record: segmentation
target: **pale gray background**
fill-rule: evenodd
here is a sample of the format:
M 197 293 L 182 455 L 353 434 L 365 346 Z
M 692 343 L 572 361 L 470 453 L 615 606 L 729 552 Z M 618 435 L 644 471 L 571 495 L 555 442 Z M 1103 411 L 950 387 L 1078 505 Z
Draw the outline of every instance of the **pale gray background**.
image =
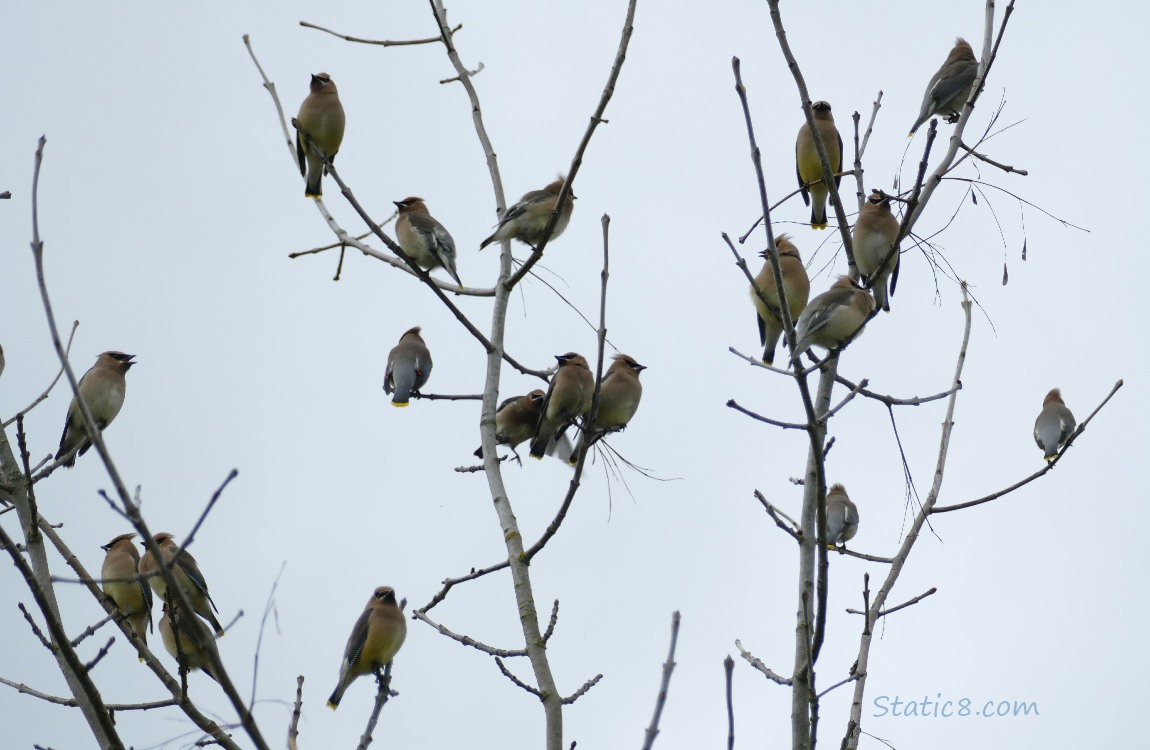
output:
M 270 742 L 282 742 L 297 674 L 306 674 L 302 748 L 353 748 L 375 694 L 370 679 L 355 683 L 337 714 L 324 708 L 350 628 L 373 587 L 388 583 L 419 607 L 450 577 L 499 560 L 504 550 L 482 476 L 455 474 L 479 442 L 475 403 L 419 402 L 393 410 L 380 389 L 387 352 L 404 330 L 419 323 L 437 363 L 427 391 L 479 392 L 483 352 L 424 287 L 384 264 L 350 253 L 337 284 L 334 253 L 288 261 L 286 254 L 333 240 L 303 189 L 241 35 L 249 33 L 291 116 L 306 93 L 309 74 L 326 70 L 338 83 L 349 123 L 337 163 L 358 196 L 383 219 L 396 199 L 420 194 L 457 239 L 464 282 L 491 285 L 497 251 L 475 252 L 495 219 L 489 180 L 464 93 L 439 45 L 388 49 L 351 44 L 296 25 L 301 18 L 361 37 L 403 39 L 435 33 L 426 3 L 8 4 L 0 34 L 4 111 L 0 124 L 0 186 L 15 196 L 0 206 L 0 335 L 9 365 L 0 382 L 0 414 L 10 415 L 38 394 L 56 370 L 31 269 L 29 188 L 36 137 L 49 136 L 40 194 L 48 276 L 60 321 L 81 320 L 72 360 L 81 373 L 107 348 L 138 354 L 126 405 L 106 438 L 130 487 L 139 486 L 150 525 L 183 536 L 229 468 L 241 470 L 193 548 L 227 621 L 241 608 L 247 614 L 219 645 L 239 685 L 249 685 L 260 614 L 279 567 L 286 562 L 260 664 L 258 717 Z M 1145 278 L 1145 252 L 1129 235 L 1143 198 L 1134 191 L 1144 149 L 1144 5 L 1021 2 L 967 134 L 973 139 L 1005 96 L 1001 125 L 1023 121 L 985 146 L 992 156 L 1031 171 L 1026 179 L 982 167 L 982 177 L 1091 232 L 1072 230 L 995 190 L 966 206 L 939 246 L 979 299 L 942 504 L 1000 489 L 1043 465 L 1029 433 L 1045 392 L 1056 385 L 1083 419 L 1120 376 L 1128 383 L 1052 475 L 988 506 L 935 518 L 891 598 L 899 602 L 937 585 L 939 594 L 882 624 L 874 647 L 864 729 L 905 748 L 1119 746 L 1140 728 L 1146 667 L 1143 532 L 1150 520 L 1133 464 L 1145 451 L 1144 336 L 1135 280 Z M 626 474 L 629 491 L 594 464 L 564 528 L 532 568 L 540 609 L 559 597 L 563 611 L 549 654 L 565 694 L 599 671 L 605 679 L 566 713 L 566 737 L 584 748 L 638 747 L 653 704 L 674 608 L 683 611 L 680 651 L 658 747 L 717 748 L 726 738 L 721 659 L 742 643 L 780 672 L 790 671 L 795 598 L 795 551 L 750 496 L 755 488 L 794 513 L 807 440 L 750 421 L 723 406 L 728 397 L 783 420 L 801 416 L 794 385 L 736 360 L 726 350 L 759 351 L 751 303 L 719 233 L 742 234 L 760 211 L 729 59 L 741 56 L 774 199 L 792 190 L 799 101 L 761 3 L 642 2 L 620 84 L 574 186 L 579 198 L 570 228 L 548 250 L 540 271 L 589 316 L 598 309 L 601 214 L 612 214 L 610 340 L 647 366 L 642 410 L 613 446 L 669 483 Z M 565 171 L 606 79 L 626 8 L 622 1 L 457 3 L 450 8 L 466 64 L 487 66 L 476 81 L 511 201 Z M 878 89 L 886 91 L 866 163 L 868 188 L 912 178 L 925 136 L 906 142 L 926 82 L 959 34 L 981 45 L 982 3 L 790 3 L 783 17 L 814 98 L 830 100 L 847 144 L 853 110 L 867 117 Z M 489 658 L 412 621 L 377 737 L 380 747 L 540 747 L 542 716 L 535 700 L 500 676 Z M 928 395 L 948 386 L 961 331 L 958 288 L 910 251 L 892 307 L 843 358 L 842 373 L 897 396 Z M 883 408 L 859 399 L 834 424 L 828 479 L 846 483 L 863 519 L 853 547 L 882 555 L 897 548 L 908 514 L 893 434 Z M 37 488 L 41 508 L 94 571 L 104 543 L 127 527 L 95 494 L 110 485 L 94 454 Z M 594 351 L 594 333 L 539 282 L 514 294 L 507 344 L 519 359 L 541 369 L 566 350 Z M 503 648 L 522 645 L 509 581 L 504 574 L 456 589 L 434 614 L 448 626 Z M 0 566 L 0 675 L 60 694 L 63 681 L 14 608 L 30 598 L 10 566 Z M 0 688 L 0 719 L 7 747 L 91 747 L 81 715 Z M 829 636 L 818 674 L 824 688 L 845 676 L 857 650 L 861 577 L 884 566 L 834 557 Z M 874 697 L 937 695 L 1038 702 L 1037 719 L 872 719 Z M 738 747 L 786 743 L 790 696 L 739 661 L 735 678 Z M 504 471 L 525 536 L 536 539 L 566 491 L 569 470 L 550 460 Z M 845 265 L 835 235 L 804 226 L 807 210 L 795 198 L 779 211 L 777 230 L 792 232 L 821 292 Z M 121 638 L 95 673 L 108 701 L 155 700 L 164 696 Z M 896 413 L 919 491 L 930 486 L 942 409 L 940 404 Z M 193 728 L 169 710 L 116 717 L 126 742 L 148 748 Z M 34 459 L 55 450 L 70 394 L 62 386 L 27 420 Z M 939 229 L 962 200 L 963 183 L 950 182 L 939 191 L 918 233 Z M 823 704 L 822 740 L 838 745 L 851 693 L 840 688 Z M 85 593 L 64 590 L 63 603 L 73 633 L 102 614 Z M 233 717 L 212 681 L 194 674 L 190 688 L 204 707 Z M 328 182 L 329 207 L 351 231 L 363 227 Z M 488 300 L 458 300 L 481 328 L 490 321 Z M 539 385 L 507 370 L 501 396 Z

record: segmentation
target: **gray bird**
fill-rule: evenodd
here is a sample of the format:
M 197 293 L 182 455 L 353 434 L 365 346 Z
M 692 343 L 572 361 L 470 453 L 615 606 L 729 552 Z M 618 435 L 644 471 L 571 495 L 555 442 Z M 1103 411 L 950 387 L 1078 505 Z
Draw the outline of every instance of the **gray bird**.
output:
M 179 663 L 182 655 L 183 659 L 182 665 L 189 671 L 199 669 L 219 684 L 219 677 L 215 674 L 209 654 L 215 654 L 218 660 L 218 651 L 213 637 L 200 620 L 192 616 L 178 616 L 178 628 L 173 629 L 168 605 L 165 601 L 162 610 L 162 616 L 157 626 L 166 650 Z M 178 647 L 176 629 L 179 634 L 179 643 Z
M 811 228 L 822 229 L 827 228 L 826 205 L 830 189 L 823 179 L 823 173 L 814 138 L 809 127 L 804 122 L 799 131 L 796 143 L 796 168 L 799 186 L 804 203 L 811 206 Z M 840 171 L 842 163 L 842 139 L 834 123 L 830 104 L 825 101 L 817 101 L 812 106 L 813 119 L 827 151 L 831 172 L 836 174 Z M 841 176 L 836 176 L 834 180 L 836 188 L 840 184 Z M 808 189 L 806 184 L 814 182 Z
M 558 368 L 552 379 L 543 403 L 538 424 L 530 448 L 530 455 L 541 460 L 549 442 L 560 438 L 571 424 L 587 414 L 592 402 L 594 387 L 594 378 L 584 357 L 574 352 L 569 352 L 563 355 L 556 355 Z
M 898 236 L 899 222 L 891 212 L 890 197 L 880 191 L 874 191 L 863 205 L 853 229 L 852 242 L 855 261 L 867 284 L 871 286 L 878 307 L 889 313 L 888 279 L 890 279 L 890 295 L 893 293 L 898 274 L 900 257 L 897 246 L 891 256 L 892 247 Z
M 345 127 L 345 115 L 336 86 L 328 74 L 320 73 L 311 76 L 310 93 L 302 103 L 296 118 L 299 127 L 329 159 L 333 161 L 341 145 Z M 324 160 L 314 148 L 309 147 L 302 135 L 297 131 L 296 143 L 297 157 L 301 172 L 306 178 L 305 197 L 322 197 L 322 178 L 326 171 Z
M 481 243 L 480 250 L 494 242 L 516 239 L 534 248 L 542 241 L 544 230 L 556 206 L 564 181 L 562 177 L 539 190 L 530 191 L 504 213 L 494 233 Z M 570 190 L 559 212 L 551 238 L 555 239 L 564 231 L 569 222 L 576 196 Z
M 780 315 L 781 305 L 774 276 L 774 271 L 768 256 L 769 250 L 761 253 L 765 261 L 750 290 L 751 298 L 757 312 L 757 319 L 761 343 L 764 347 L 763 362 L 772 366 L 777 343 L 784 330 Z M 793 326 L 809 300 L 809 279 L 798 250 L 785 233 L 775 237 L 783 285 Z M 767 307 L 756 291 L 756 286 L 770 302 L 771 307 Z
M 1056 457 L 1060 449 L 1076 428 L 1075 418 L 1062 400 L 1060 389 L 1054 388 L 1045 397 L 1042 409 L 1036 420 L 1034 428 L 1034 438 L 1037 444 L 1044 452 L 1044 457 L 1049 463 Z
M 831 350 L 838 348 L 849 338 L 861 334 L 861 329 L 876 305 L 872 296 L 846 276 L 840 276 L 828 291 L 816 296 L 803 311 L 796 324 L 796 347 L 791 359 L 796 362 L 806 350 L 815 345 Z
M 406 635 L 406 625 L 405 618 L 396 600 L 396 594 L 391 587 L 384 586 L 376 589 L 354 626 L 346 645 L 337 685 L 327 702 L 329 708 L 336 710 L 346 690 L 357 677 L 382 669 L 392 660 L 404 642 Z
M 98 356 L 95 365 L 85 373 L 78 385 L 78 390 L 98 428 L 101 432 L 113 421 L 121 409 L 125 399 L 125 374 L 136 363 L 131 361 L 135 356 L 116 351 L 107 351 Z M 58 451 L 54 459 L 58 461 L 67 456 L 64 466 L 72 467 L 78 455 L 84 455 L 91 445 L 84 428 L 83 419 L 75 395 L 71 403 Z M 78 452 L 69 456 L 76 447 Z
M 857 531 L 859 519 L 856 505 L 850 500 L 843 485 L 836 482 L 829 490 L 826 496 L 826 507 L 827 539 L 828 549 L 836 548 L 839 544 L 843 544 L 854 537 Z
M 970 94 L 978 69 L 978 62 L 970 45 L 963 38 L 957 38 L 954 46 L 943 64 L 930 80 L 926 89 L 918 118 L 910 130 L 908 137 L 913 136 L 919 127 L 933 115 L 942 115 L 950 123 L 956 122 Z
M 165 563 L 170 564 L 178 556 L 171 571 L 178 586 L 196 613 L 209 621 L 214 629 L 217 636 L 223 637 L 224 632 L 223 627 L 213 612 L 218 610 L 209 592 L 206 581 L 191 553 L 182 550 L 175 542 L 172 534 L 163 532 L 153 535 L 153 540 L 156 544 Z M 145 548 L 145 552 L 139 564 L 139 571 L 148 581 L 152 588 L 160 599 L 167 600 L 167 584 L 160 572 L 160 565 L 154 554 Z
M 574 464 L 583 444 L 591 446 L 608 433 L 625 429 L 637 411 L 643 390 L 639 375 L 646 368 L 629 355 L 618 354 L 605 375 L 600 386 L 600 398 L 598 410 L 593 424 L 585 426 L 579 444 L 571 455 L 569 462 Z
M 431 216 L 422 198 L 410 197 L 395 202 L 399 215 L 396 221 L 395 230 L 398 243 L 405 253 L 423 269 L 429 271 L 438 267 L 444 268 L 459 286 L 463 286 L 456 269 L 456 249 L 454 240 L 441 223 Z
M 418 393 L 420 388 L 426 384 L 431 372 L 433 363 L 428 349 L 420 335 L 421 327 L 417 326 L 408 330 L 402 335 L 398 344 L 389 352 L 383 388 L 386 394 L 393 394 L 392 405 L 398 407 L 405 407 L 409 405 L 410 396 L 413 392 Z

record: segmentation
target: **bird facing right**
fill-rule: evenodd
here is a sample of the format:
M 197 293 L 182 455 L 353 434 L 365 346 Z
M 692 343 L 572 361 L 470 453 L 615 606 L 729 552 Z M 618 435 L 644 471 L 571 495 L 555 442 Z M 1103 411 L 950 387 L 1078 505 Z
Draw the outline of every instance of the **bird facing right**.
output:
M 828 549 L 835 548 L 853 538 L 857 532 L 859 519 L 856 505 L 850 499 L 843 485 L 837 482 L 829 490 L 826 496 L 826 511 L 827 541 Z
M 1060 389 L 1054 388 L 1045 397 L 1042 409 L 1036 420 L 1034 428 L 1034 438 L 1039 448 L 1043 450 L 1045 460 L 1049 462 L 1056 457 L 1060 449 L 1076 428 L 1075 418 L 1062 400 Z
M 970 94 L 978 69 L 978 62 L 969 43 L 960 37 L 940 68 L 932 77 L 928 83 L 921 106 L 919 115 L 907 136 L 913 136 L 917 130 L 927 119 L 936 114 L 944 116 L 949 123 L 955 123 Z
M 781 305 L 768 250 L 761 253 L 765 260 L 763 267 L 755 278 L 755 284 L 750 289 L 751 298 L 757 312 L 757 320 L 761 343 L 764 347 L 763 362 L 772 366 L 777 343 L 783 332 L 783 326 L 779 312 Z M 778 253 L 783 286 L 793 326 L 808 303 L 810 289 L 808 276 L 796 246 L 790 240 L 789 234 L 781 234 L 774 239 Z M 770 304 L 769 308 L 755 291 L 760 290 Z
M 897 246 L 892 249 L 898 236 L 899 223 L 891 211 L 890 197 L 880 191 L 874 191 L 864 203 L 852 231 L 852 241 L 854 257 L 858 269 L 871 287 L 878 306 L 886 312 L 890 311 L 889 294 L 893 294 L 894 281 L 891 282 L 888 295 L 888 279 L 892 276 L 897 280 L 900 258 Z
M 401 337 L 398 344 L 389 351 L 383 387 L 386 394 L 394 393 L 391 403 L 397 407 L 405 407 L 409 405 L 410 395 L 425 385 L 430 375 L 433 365 L 430 353 L 420 334 L 422 327 L 416 326 L 405 332 Z
M 345 128 L 345 115 L 336 86 L 327 72 L 311 75 L 309 94 L 302 103 L 296 118 L 299 127 L 332 162 L 341 146 Z M 326 171 L 324 159 L 314 148 L 309 146 L 301 133 L 297 131 L 296 142 L 297 159 L 302 173 L 306 178 L 305 197 L 322 197 L 322 178 Z
M 182 550 L 175 542 L 172 534 L 164 532 L 153 535 L 153 540 L 159 549 L 162 558 L 169 566 L 175 559 L 175 565 L 171 567 L 172 576 L 195 612 L 209 621 L 214 629 L 217 636 L 223 637 L 224 629 L 212 610 L 218 611 L 210 595 L 206 581 L 195 560 L 189 552 Z M 166 599 L 167 585 L 160 571 L 160 563 L 152 553 L 143 543 L 146 550 L 139 564 L 139 571 L 147 580 L 159 598 Z
M 429 271 L 438 267 L 443 267 L 461 288 L 462 283 L 456 270 L 456 248 L 454 240 L 441 223 L 431 216 L 422 198 L 408 197 L 401 201 L 394 202 L 398 210 L 398 216 L 395 226 L 397 241 L 403 251 L 423 269 Z
M 396 598 L 395 592 L 391 587 L 383 586 L 375 589 L 364 610 L 356 622 L 346 645 L 337 685 L 327 702 L 329 708 L 336 710 L 346 690 L 357 677 L 384 668 L 394 657 L 404 642 L 406 635 L 406 620 Z
M 798 361 L 802 354 L 814 344 L 829 350 L 839 348 L 851 337 L 860 335 L 868 317 L 875 308 L 875 301 L 871 295 L 852 281 L 849 276 L 840 276 L 829 290 L 815 297 L 802 312 L 796 324 L 796 346 L 791 355 L 793 361 Z
M 615 356 L 612 364 L 605 375 L 600 386 L 600 400 L 594 423 L 584 427 L 580 441 L 568 462 L 574 465 L 583 445 L 591 446 L 608 433 L 624 429 L 634 416 L 640 403 L 643 388 L 639 376 L 646 367 L 640 364 L 631 356 L 620 353 Z
M 102 589 L 114 602 L 142 643 L 146 645 L 148 627 L 151 623 L 152 593 L 148 583 L 140 577 L 138 568 L 140 557 L 131 540 L 136 533 L 126 533 L 116 537 L 101 547 L 106 553 L 101 572 Z
M 804 203 L 811 205 L 811 228 L 822 229 L 827 227 L 826 205 L 829 194 L 829 187 L 823 179 L 822 168 L 814 138 L 808 125 L 804 123 L 799 130 L 796 143 L 796 167 L 799 186 Z M 814 123 L 821 137 L 827 152 L 831 173 L 838 174 L 842 164 L 842 139 L 834 123 L 830 104 L 825 101 L 818 101 L 811 106 Z M 834 176 L 835 188 L 840 184 L 841 176 Z
M 558 368 L 552 379 L 543 403 L 538 424 L 530 448 L 530 455 L 541 460 L 550 441 L 559 439 L 570 425 L 589 411 L 593 397 L 594 378 L 584 357 L 574 352 L 569 352 L 563 355 L 556 355 Z
M 78 384 L 78 390 L 98 428 L 101 433 L 115 418 L 123 406 L 126 390 L 125 373 L 136 363 L 131 361 L 135 356 L 116 351 L 107 351 L 98 356 L 95 365 L 87 371 Z M 77 399 L 74 395 L 70 406 L 55 461 L 67 457 L 63 465 L 70 468 L 74 465 L 77 456 L 85 454 L 91 446 L 85 428 Z M 78 453 L 68 456 L 77 447 Z
M 528 192 L 502 215 L 494 233 L 480 243 L 480 250 L 494 242 L 516 239 L 534 248 L 542 241 L 544 231 L 556 206 L 565 180 L 561 177 L 542 189 Z M 569 191 L 559 211 L 551 238 L 555 239 L 564 231 L 570 220 L 576 195 Z

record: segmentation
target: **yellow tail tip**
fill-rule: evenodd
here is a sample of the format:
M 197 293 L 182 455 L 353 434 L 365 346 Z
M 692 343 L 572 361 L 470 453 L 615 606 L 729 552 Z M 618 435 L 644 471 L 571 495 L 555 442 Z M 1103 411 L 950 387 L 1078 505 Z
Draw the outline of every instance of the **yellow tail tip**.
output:
M 912 131 L 908 133 L 907 137 L 910 138 L 914 136 L 916 132 Z
M 333 702 L 329 699 L 326 704 L 328 708 L 329 708 L 334 711 L 338 708 L 338 704 Z
M 392 401 L 392 406 L 399 408 L 403 408 L 409 406 L 409 402 L 398 402 Z
M 305 197 L 313 199 L 320 199 L 322 198 L 322 194 L 315 194 L 305 193 Z
M 544 458 L 543 457 L 542 455 L 536 455 L 532 453 L 531 456 L 533 458 L 540 461 Z
M 811 223 L 811 228 L 816 229 L 822 230 L 828 228 L 828 222 L 824 222 L 822 223 Z

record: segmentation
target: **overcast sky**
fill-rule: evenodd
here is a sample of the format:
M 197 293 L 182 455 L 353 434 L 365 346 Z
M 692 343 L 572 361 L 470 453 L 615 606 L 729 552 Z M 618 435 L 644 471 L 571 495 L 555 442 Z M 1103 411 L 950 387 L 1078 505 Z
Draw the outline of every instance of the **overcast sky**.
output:
M 48 136 L 39 202 L 48 280 L 60 322 L 80 321 L 71 360 L 80 373 L 109 348 L 137 355 L 123 412 L 105 434 L 128 486 L 139 490 L 150 527 L 183 537 L 229 469 L 240 470 L 192 548 L 226 621 L 245 613 L 219 646 L 238 686 L 248 694 L 261 611 L 283 566 L 260 656 L 257 717 L 274 746 L 286 731 L 297 674 L 306 676 L 301 748 L 354 748 L 375 694 L 370 678 L 354 683 L 337 713 L 324 709 L 350 629 L 374 587 L 391 584 L 413 609 L 428 602 L 444 579 L 500 561 L 506 552 L 482 475 L 457 473 L 479 443 L 477 403 L 424 401 L 394 410 L 380 388 L 388 351 L 406 329 L 419 324 L 436 363 L 427 392 L 480 393 L 484 351 L 425 288 L 392 267 L 349 251 L 338 283 L 334 252 L 290 260 L 287 254 L 333 241 L 285 147 L 273 105 L 241 41 L 246 32 L 291 117 L 317 71 L 336 80 L 349 123 L 336 165 L 357 196 L 382 221 L 399 198 L 420 195 L 456 238 L 464 283 L 491 287 L 498 269 L 497 248 L 476 252 L 496 219 L 490 181 L 465 95 L 441 46 L 364 47 L 297 25 L 302 19 L 359 37 L 401 40 L 435 35 L 427 3 L 56 4 L 12 1 L 0 29 L 4 108 L 0 124 L 0 228 L 0 337 L 8 362 L 0 382 L 0 416 L 6 419 L 38 395 L 57 372 L 29 253 L 31 172 L 37 137 Z M 963 330 L 956 277 L 969 281 L 978 301 L 940 505 L 962 502 L 1007 486 L 1043 466 L 1030 432 L 1045 393 L 1056 385 L 1081 421 L 1122 377 L 1127 384 L 1049 475 L 996 502 L 931 520 L 890 599 L 897 603 L 937 586 L 938 594 L 878 625 L 862 728 L 898 748 L 1119 747 L 1142 731 L 1147 507 L 1133 463 L 1144 451 L 1144 341 L 1134 280 L 1146 277 L 1145 253 L 1122 229 L 1141 214 L 1133 187 L 1141 164 L 1116 160 L 1112 143 L 1145 123 L 1144 5 L 1020 2 L 966 136 L 976 138 L 1005 103 L 986 154 L 1030 172 L 1027 178 L 967 162 L 955 176 L 988 182 L 971 201 L 967 182 L 945 182 L 916 230 L 933 240 L 948 264 L 944 273 L 908 242 L 893 304 L 842 357 L 841 374 L 901 398 L 947 389 Z M 676 668 L 657 748 L 716 748 L 727 736 L 721 661 L 740 641 L 778 672 L 790 672 L 796 602 L 796 549 L 754 502 L 755 488 L 793 516 L 799 509 L 807 438 L 751 421 L 724 406 L 728 398 L 780 420 L 801 418 L 796 386 L 728 354 L 761 352 L 746 283 L 719 234 L 743 235 L 760 211 L 730 60 L 740 56 L 773 200 L 795 188 L 794 142 L 803 114 L 763 2 L 702 4 L 641 1 L 626 67 L 573 188 L 579 197 L 567 232 L 551 244 L 537 272 L 589 318 L 598 314 L 602 214 L 611 215 L 609 341 L 647 367 L 638 417 L 609 443 L 655 478 L 591 463 L 566 524 L 531 568 L 539 610 L 562 603 L 549 654 L 565 695 L 601 671 L 604 680 L 565 712 L 565 739 L 583 748 L 638 748 L 654 703 L 673 610 L 683 613 Z M 454 3 L 457 47 L 471 68 L 510 201 L 565 172 L 607 78 L 625 13 L 623 1 Z M 783 3 L 784 23 L 813 98 L 829 101 L 850 153 L 852 112 L 868 117 L 879 89 L 884 95 L 865 162 L 867 188 L 912 181 L 926 135 L 907 140 L 926 83 L 960 34 L 980 48 L 984 5 L 967 2 Z M 501 676 L 490 658 L 412 621 L 376 737 L 380 747 L 540 748 L 543 718 L 538 702 Z M 852 548 L 883 556 L 894 553 L 912 517 L 890 419 L 882 405 L 858 398 L 833 422 L 827 480 L 845 483 L 862 516 Z M 129 528 L 96 494 L 112 487 L 95 453 L 36 487 L 40 507 L 92 572 L 102 563 L 101 545 Z M 512 296 L 507 343 L 516 359 L 539 369 L 567 350 L 594 353 L 594 331 L 545 285 L 531 278 Z M 503 649 L 523 647 L 510 580 L 504 572 L 458 588 L 432 613 L 448 627 Z M 822 688 L 845 678 L 858 650 L 862 578 L 881 579 L 885 566 L 832 555 L 829 631 L 818 669 Z M 12 567 L 0 565 L 0 676 L 58 695 L 67 688 L 15 608 L 31 599 Z M 91 736 L 80 714 L 0 687 L 0 719 L 7 747 L 89 748 Z M 734 678 L 738 748 L 788 742 L 790 695 L 738 659 Z M 569 469 L 555 460 L 503 466 L 511 501 L 528 544 L 548 525 L 568 486 Z M 792 233 L 819 293 L 846 267 L 837 235 L 806 226 L 807 210 L 796 197 L 778 210 L 775 231 Z M 873 703 L 880 698 L 1036 702 L 1038 717 L 894 718 Z M 917 490 L 925 496 L 933 475 L 944 402 L 894 413 Z M 167 696 L 120 636 L 94 675 L 108 702 L 156 700 Z M 120 735 L 135 748 L 187 746 L 199 736 L 180 712 L 118 713 Z M 26 421 L 33 461 L 55 451 L 70 396 L 63 384 Z M 103 615 L 88 593 L 62 585 L 60 597 L 72 634 Z M 837 746 L 846 726 L 850 687 L 825 699 L 820 740 Z M 229 722 L 235 716 L 208 677 L 190 677 L 195 700 Z M 349 232 L 364 227 L 328 181 L 327 206 Z M 542 384 L 505 367 L 500 396 L 518 395 Z M 456 299 L 481 329 L 490 324 L 489 299 Z M 761 230 L 741 248 L 757 271 Z M 508 666 L 530 681 L 522 658 Z

